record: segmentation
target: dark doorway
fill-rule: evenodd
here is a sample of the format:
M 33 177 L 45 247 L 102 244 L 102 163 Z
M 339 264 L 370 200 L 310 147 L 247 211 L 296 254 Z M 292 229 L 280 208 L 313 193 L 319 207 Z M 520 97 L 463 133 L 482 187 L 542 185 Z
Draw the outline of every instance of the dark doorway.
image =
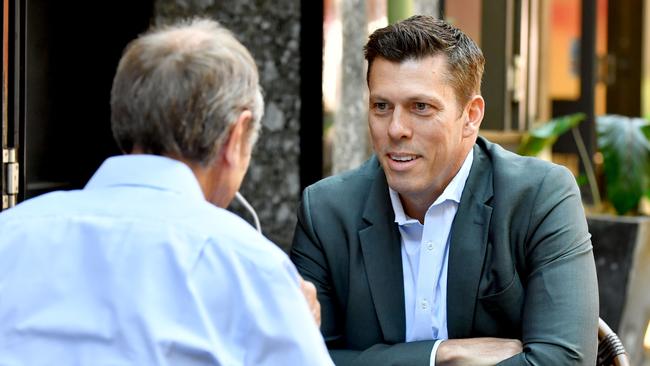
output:
M 300 97 L 301 101 L 300 116 L 300 156 L 299 160 L 300 168 L 300 192 L 309 185 L 323 178 L 323 120 L 322 89 L 318 86 L 322 85 L 323 33 L 323 24 L 324 18 L 323 1 L 314 2 L 310 0 L 301 0 L 300 71 Z
M 17 149 L 21 175 L 19 201 L 53 190 L 81 188 L 105 158 L 119 153 L 110 131 L 110 90 L 117 63 L 126 44 L 149 26 L 153 13 L 153 0 L 96 2 L 77 1 L 61 2 L 46 0 L 10 0 L 10 28 L 16 36 L 9 49 L 11 55 L 10 72 L 13 78 L 8 93 L 12 100 L 10 117 L 18 131 L 14 144 Z

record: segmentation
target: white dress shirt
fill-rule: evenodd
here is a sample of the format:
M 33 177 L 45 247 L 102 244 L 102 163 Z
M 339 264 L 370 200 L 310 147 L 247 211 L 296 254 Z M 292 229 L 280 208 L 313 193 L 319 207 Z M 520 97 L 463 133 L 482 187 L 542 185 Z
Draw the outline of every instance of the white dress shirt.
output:
M 333 365 L 300 289 L 297 272 L 286 254 L 237 216 L 207 202 L 193 173 L 185 164 L 164 157 L 148 155 L 129 155 L 107 159 L 83 190 L 50 193 L 24 202 L 0 214 L 0 366 L 76 365 L 111 366 L 139 365 Z
M 437 349 L 441 341 L 448 338 L 447 327 L 447 270 L 451 228 L 473 160 L 473 155 L 470 151 L 459 171 L 442 193 L 428 209 L 425 215 L 424 224 L 406 215 L 397 192 L 389 188 L 391 201 L 401 236 L 401 249 L 403 270 L 406 326 L 406 342 L 438 339 L 432 350 L 430 364 L 434 366 Z

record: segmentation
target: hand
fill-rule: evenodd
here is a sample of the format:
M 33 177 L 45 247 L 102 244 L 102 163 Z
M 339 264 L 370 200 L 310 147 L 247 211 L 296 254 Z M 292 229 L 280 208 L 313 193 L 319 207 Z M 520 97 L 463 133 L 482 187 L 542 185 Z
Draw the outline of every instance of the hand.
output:
M 320 304 L 317 298 L 317 294 L 315 286 L 311 282 L 303 280 L 301 276 L 300 281 L 300 286 L 303 293 L 307 301 L 315 321 L 319 328 L 321 324 L 321 315 Z
M 460 365 L 492 366 L 523 351 L 522 342 L 515 339 L 491 338 L 469 338 L 467 339 L 452 339 L 443 341 L 439 346 L 436 355 L 436 366 Z

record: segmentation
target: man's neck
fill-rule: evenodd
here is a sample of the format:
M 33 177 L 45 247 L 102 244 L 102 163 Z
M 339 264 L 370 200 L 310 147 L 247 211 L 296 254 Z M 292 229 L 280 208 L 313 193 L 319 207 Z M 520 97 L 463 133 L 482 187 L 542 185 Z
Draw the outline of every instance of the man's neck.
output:
M 206 200 L 216 205 L 216 206 L 224 208 L 228 206 L 232 198 L 227 191 L 223 189 L 220 185 L 225 179 L 224 174 L 213 164 L 205 167 L 198 163 L 185 158 L 176 154 L 163 154 L 163 156 L 176 160 L 183 163 L 189 167 L 197 180 Z M 147 154 L 144 150 L 138 146 L 135 146 L 129 154 Z
M 428 209 L 435 201 L 440 195 L 442 191 L 436 194 L 430 195 L 422 195 L 414 196 L 399 194 L 400 201 L 404 210 L 404 212 L 407 216 L 418 220 L 422 224 L 424 224 L 424 218 Z
M 468 164 L 462 178 L 462 186 L 464 187 L 465 181 L 469 173 L 471 166 L 472 159 L 470 159 L 471 149 L 466 154 L 463 160 L 459 161 L 456 166 L 451 170 L 455 173 L 449 175 L 446 180 L 437 184 L 434 183 L 430 189 L 423 192 L 419 192 L 411 194 L 407 193 L 399 193 L 399 197 L 405 214 L 410 217 L 416 219 L 422 224 L 424 224 L 424 219 L 429 207 L 434 204 L 450 185 L 458 175 L 467 160 Z M 461 197 L 456 197 L 457 201 Z M 460 184 L 460 182 L 453 185 Z

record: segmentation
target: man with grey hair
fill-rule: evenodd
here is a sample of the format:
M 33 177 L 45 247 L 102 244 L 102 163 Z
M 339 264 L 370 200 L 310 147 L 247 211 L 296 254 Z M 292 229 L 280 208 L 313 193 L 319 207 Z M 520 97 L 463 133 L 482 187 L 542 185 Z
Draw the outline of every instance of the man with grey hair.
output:
M 24 202 L 0 214 L 0 365 L 263 365 L 332 365 L 318 328 L 320 313 L 313 286 L 303 281 L 285 254 L 240 218 L 224 209 L 236 194 L 247 169 L 263 111 L 257 68 L 249 52 L 223 27 L 211 20 L 197 19 L 153 30 L 130 42 L 118 66 L 111 95 L 112 126 L 115 139 L 125 155 L 107 159 L 82 190 L 50 193 Z

